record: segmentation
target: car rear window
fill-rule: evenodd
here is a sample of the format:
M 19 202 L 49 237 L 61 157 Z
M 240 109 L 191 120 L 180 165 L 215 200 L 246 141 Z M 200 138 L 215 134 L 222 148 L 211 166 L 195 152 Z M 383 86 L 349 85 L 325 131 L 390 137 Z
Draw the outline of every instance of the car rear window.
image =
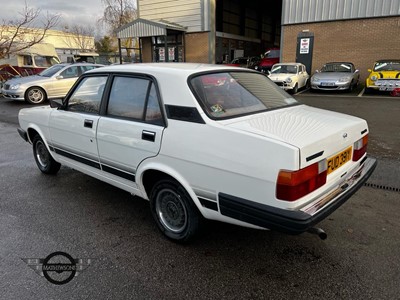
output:
M 253 72 L 225 72 L 223 73 L 216 73 L 199 75 L 190 79 L 190 85 L 197 99 L 207 115 L 213 119 L 222 119 L 231 118 L 288 106 L 290 105 L 297 104 L 297 101 L 284 91 L 273 83 L 269 78 L 262 74 Z

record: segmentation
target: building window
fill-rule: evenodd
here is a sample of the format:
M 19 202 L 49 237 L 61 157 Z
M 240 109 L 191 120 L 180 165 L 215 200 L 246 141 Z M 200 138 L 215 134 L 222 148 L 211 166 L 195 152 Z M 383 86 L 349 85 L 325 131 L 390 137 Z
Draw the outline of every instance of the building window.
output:
M 153 53 L 152 58 L 153 62 L 183 62 L 184 58 L 183 54 L 184 52 L 183 37 L 183 32 L 169 32 L 167 36 L 160 36 L 152 37 L 152 49 Z

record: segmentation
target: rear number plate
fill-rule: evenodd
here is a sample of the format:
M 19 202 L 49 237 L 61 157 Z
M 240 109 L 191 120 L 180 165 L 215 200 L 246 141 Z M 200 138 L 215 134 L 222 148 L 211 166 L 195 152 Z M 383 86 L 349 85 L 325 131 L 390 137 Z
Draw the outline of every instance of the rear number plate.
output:
M 343 151 L 331 157 L 327 160 L 327 174 L 329 174 L 336 170 L 342 166 L 347 162 L 351 160 L 352 152 L 352 147 L 349 147 Z

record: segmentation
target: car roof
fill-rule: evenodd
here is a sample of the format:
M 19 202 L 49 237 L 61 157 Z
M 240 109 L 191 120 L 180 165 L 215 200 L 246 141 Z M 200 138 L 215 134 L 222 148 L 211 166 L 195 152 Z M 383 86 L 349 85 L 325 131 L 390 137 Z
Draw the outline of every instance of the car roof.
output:
M 299 65 L 304 65 L 302 63 L 298 63 L 292 62 L 287 63 L 281 62 L 283 63 L 277 63 L 273 65 L 294 65 L 298 66 Z
M 64 63 L 54 64 L 57 65 L 62 66 L 64 67 L 73 65 L 77 65 L 79 66 L 83 65 L 98 66 L 105 66 L 101 64 L 92 63 L 82 62 L 77 62 L 75 63 Z
M 193 105 L 199 105 L 195 100 L 193 94 L 190 89 L 188 84 L 185 84 L 191 75 L 206 72 L 227 72 L 234 71 L 260 74 L 262 73 L 249 69 L 224 65 L 218 65 L 194 63 L 138 63 L 118 65 L 107 66 L 85 72 L 83 76 L 98 74 L 118 73 L 120 74 L 145 75 L 157 78 L 157 85 L 160 91 L 164 104 L 176 105 L 193 107 Z
M 192 74 L 204 72 L 214 71 L 219 72 L 224 71 L 231 71 L 235 70 L 253 72 L 257 72 L 250 69 L 246 69 L 238 67 L 222 65 L 205 64 L 197 63 L 139 63 L 116 65 L 106 66 L 102 68 L 91 70 L 84 74 L 89 74 L 107 72 L 112 73 L 112 72 L 135 73 L 142 73 L 150 75 L 167 74 L 182 77 L 182 76 L 187 77 Z

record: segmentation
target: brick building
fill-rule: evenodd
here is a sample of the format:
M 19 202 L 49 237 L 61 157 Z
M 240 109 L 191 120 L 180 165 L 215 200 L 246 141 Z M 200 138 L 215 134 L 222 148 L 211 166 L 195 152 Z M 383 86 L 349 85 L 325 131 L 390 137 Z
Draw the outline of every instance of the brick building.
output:
M 228 62 L 237 56 L 258 56 L 270 47 L 281 47 L 281 60 L 287 62 L 299 61 L 305 63 L 311 73 L 329 61 L 352 61 L 361 72 L 361 77 L 365 78 L 374 61 L 379 59 L 400 57 L 400 0 L 273 0 L 267 1 L 245 0 L 138 0 L 138 19 L 120 29 L 116 35 L 120 38 L 138 37 L 142 62 L 177 61 L 212 63 L 221 63 Z M 312 40 L 306 51 L 299 52 L 301 40 Z
M 360 71 L 361 78 L 365 79 L 368 74 L 368 69 L 372 67 L 375 60 L 382 59 L 389 59 L 400 58 L 400 0 L 283 0 L 282 29 L 282 61 L 301 61 L 301 55 L 298 50 L 299 37 L 313 37 L 313 45 L 310 70 L 312 74 L 325 63 L 331 61 L 352 61 Z

